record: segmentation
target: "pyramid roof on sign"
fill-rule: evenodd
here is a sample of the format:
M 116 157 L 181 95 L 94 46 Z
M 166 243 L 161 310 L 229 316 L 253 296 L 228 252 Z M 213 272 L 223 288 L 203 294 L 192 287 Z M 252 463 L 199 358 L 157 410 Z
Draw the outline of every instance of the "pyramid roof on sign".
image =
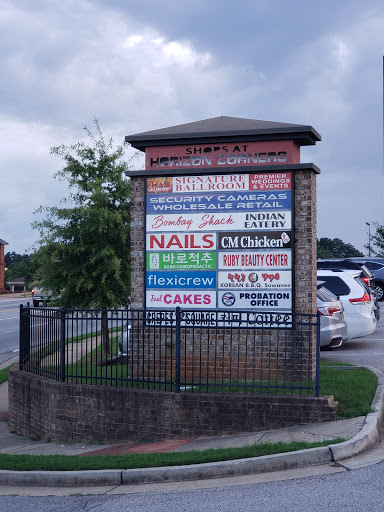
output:
M 297 124 L 275 122 L 225 116 L 221 116 L 173 126 L 126 136 L 125 140 L 138 149 L 143 150 L 149 146 L 156 146 L 186 144 L 198 144 L 216 142 L 253 141 L 270 140 L 293 140 L 299 145 L 312 145 L 321 140 L 321 136 L 312 126 Z

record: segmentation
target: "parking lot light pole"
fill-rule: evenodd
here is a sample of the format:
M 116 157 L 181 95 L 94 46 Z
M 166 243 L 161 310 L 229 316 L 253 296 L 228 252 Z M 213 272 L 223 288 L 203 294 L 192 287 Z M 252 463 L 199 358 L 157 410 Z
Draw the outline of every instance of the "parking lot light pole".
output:
M 367 226 L 368 224 L 369 230 L 368 234 L 369 236 L 369 240 L 368 247 L 369 255 L 368 255 L 370 258 L 371 254 L 371 238 L 370 227 L 370 223 L 366 222 Z

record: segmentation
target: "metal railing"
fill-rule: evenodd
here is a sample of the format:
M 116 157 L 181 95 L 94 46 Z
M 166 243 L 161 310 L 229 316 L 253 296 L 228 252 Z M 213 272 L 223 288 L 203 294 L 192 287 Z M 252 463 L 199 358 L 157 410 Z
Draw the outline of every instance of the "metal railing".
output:
M 20 369 L 62 382 L 155 389 L 177 392 L 220 392 L 319 395 L 319 315 L 274 313 L 225 312 L 217 310 L 129 310 L 79 310 L 51 308 L 34 308 L 20 306 Z

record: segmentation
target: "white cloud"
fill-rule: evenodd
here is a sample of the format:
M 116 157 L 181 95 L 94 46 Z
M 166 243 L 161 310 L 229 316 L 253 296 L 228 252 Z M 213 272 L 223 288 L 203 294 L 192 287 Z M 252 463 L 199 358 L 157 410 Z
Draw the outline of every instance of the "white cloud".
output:
M 333 52 L 335 56 L 337 62 L 341 68 L 345 68 L 348 66 L 348 62 L 350 59 L 351 55 L 351 51 L 349 47 L 343 41 L 343 40 L 336 37 L 335 39 L 334 37 L 334 45 L 335 47 Z
M 134 47 L 143 42 L 143 37 L 139 35 L 136 36 L 132 36 L 127 38 L 127 39 L 123 45 L 124 48 Z

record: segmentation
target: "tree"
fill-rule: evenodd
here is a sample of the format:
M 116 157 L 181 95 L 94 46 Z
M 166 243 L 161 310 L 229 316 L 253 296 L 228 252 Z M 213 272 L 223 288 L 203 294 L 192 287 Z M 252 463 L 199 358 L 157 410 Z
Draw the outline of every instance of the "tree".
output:
M 365 245 L 364 247 L 369 250 L 369 248 L 372 250 L 372 245 L 377 247 L 374 252 L 375 252 L 375 256 L 380 257 L 384 257 L 384 226 L 379 224 L 378 222 L 373 222 L 373 226 L 374 226 L 376 230 L 375 234 L 372 235 L 370 240 L 370 248 L 369 244 Z
M 6 252 L 4 259 L 6 271 L 5 272 L 5 282 L 9 281 L 18 277 L 24 277 L 25 283 L 28 287 L 30 285 L 33 279 L 34 268 L 32 260 L 31 255 L 25 254 L 21 255 L 14 252 Z
M 352 244 L 348 243 L 344 243 L 341 239 L 337 238 L 332 239 L 326 238 L 320 238 L 317 242 L 318 258 L 341 258 L 356 257 L 363 256 L 363 254 L 355 248 Z
M 39 285 L 50 290 L 61 290 L 59 305 L 74 308 L 93 308 L 102 310 L 128 306 L 130 291 L 130 183 L 124 174 L 131 162 L 124 157 L 128 144 L 124 143 L 114 148 L 112 139 L 105 141 L 97 120 L 95 118 L 96 136 L 87 127 L 83 127 L 91 143 L 87 146 L 83 141 L 70 146 L 60 145 L 51 149 L 51 153 L 65 160 L 65 166 L 53 176 L 57 179 L 68 182 L 71 192 L 68 198 L 61 202 L 61 207 L 40 207 L 34 214 L 45 214 L 45 218 L 32 224 L 33 228 L 38 229 L 40 234 L 40 247 L 35 256 L 39 266 L 37 273 Z M 109 352 L 109 335 L 105 311 L 102 322 L 103 345 L 105 352 Z
M 326 259 L 333 258 L 335 257 L 332 252 L 328 249 L 327 249 L 320 245 L 320 243 L 318 239 L 317 241 L 317 258 L 322 259 Z

